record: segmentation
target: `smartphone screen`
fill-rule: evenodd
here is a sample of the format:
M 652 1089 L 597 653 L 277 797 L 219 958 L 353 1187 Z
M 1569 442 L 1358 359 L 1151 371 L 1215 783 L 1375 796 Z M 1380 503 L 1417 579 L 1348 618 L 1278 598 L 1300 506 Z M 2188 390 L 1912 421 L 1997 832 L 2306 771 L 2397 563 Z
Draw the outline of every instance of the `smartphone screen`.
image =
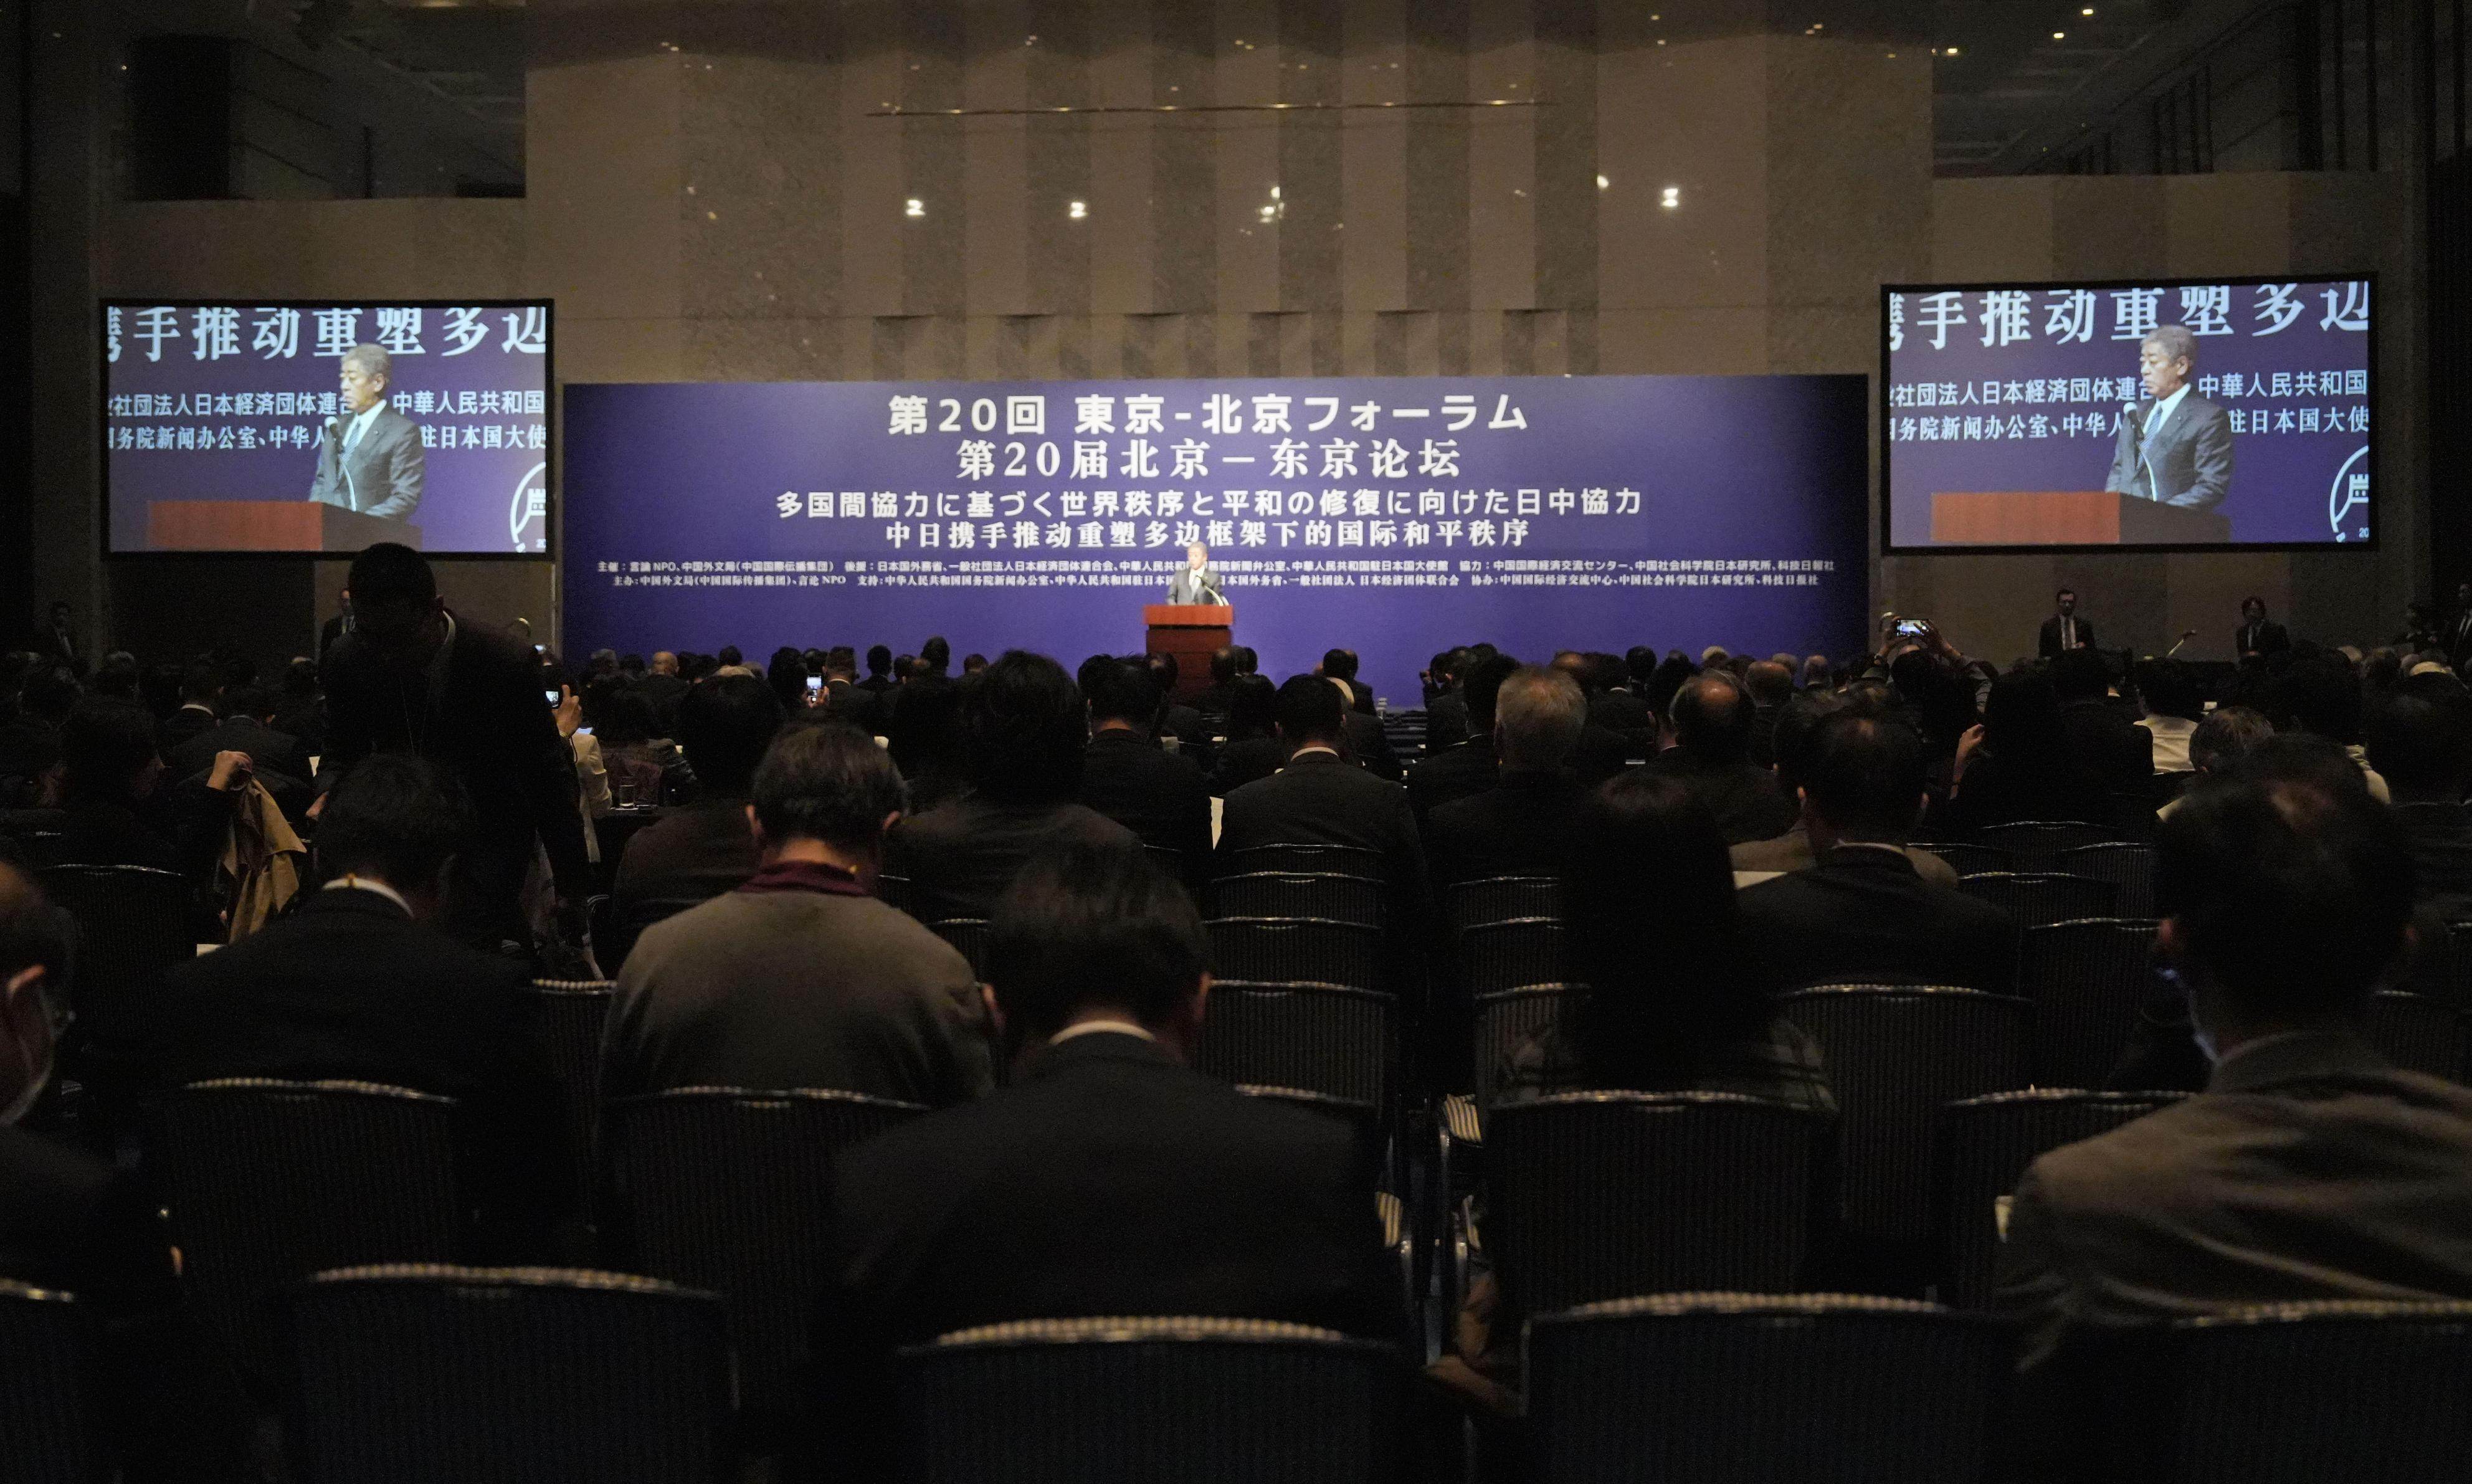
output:
M 545 697 L 548 704 L 554 707 L 561 704 L 561 692 L 558 689 L 550 689 L 545 691 Z
M 823 682 L 821 677 L 808 676 L 805 682 L 807 691 L 812 694 L 819 692 L 822 687 Z

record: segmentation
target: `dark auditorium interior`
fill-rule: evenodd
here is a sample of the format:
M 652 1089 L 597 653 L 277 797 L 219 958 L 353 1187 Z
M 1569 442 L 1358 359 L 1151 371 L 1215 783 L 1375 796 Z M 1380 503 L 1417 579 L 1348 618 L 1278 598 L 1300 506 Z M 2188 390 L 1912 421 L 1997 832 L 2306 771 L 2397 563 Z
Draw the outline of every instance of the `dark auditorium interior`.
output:
M 2461 1484 L 2472 1472 L 2472 425 L 2437 409 L 2472 385 L 2472 24 L 2465 0 L 0 0 L 0 1484 Z

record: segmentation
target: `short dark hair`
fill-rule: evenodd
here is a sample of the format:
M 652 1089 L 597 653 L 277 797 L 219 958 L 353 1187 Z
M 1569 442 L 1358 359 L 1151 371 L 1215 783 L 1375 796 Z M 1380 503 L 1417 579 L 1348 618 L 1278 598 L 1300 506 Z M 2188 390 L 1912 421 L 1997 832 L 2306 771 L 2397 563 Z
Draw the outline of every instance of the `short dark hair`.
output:
M 719 665 L 724 667 L 742 665 L 744 661 L 743 652 L 734 644 L 725 644 L 716 653 Z
M 2212 775 L 2230 766 L 2274 735 L 2272 725 L 2262 713 L 2244 706 L 2221 706 L 2202 720 L 2192 733 L 2190 751 L 2193 768 Z
M 1358 673 L 1359 663 L 1355 654 L 1343 648 L 1334 648 L 1325 652 L 1322 661 L 1322 672 L 1326 678 L 1343 681 L 1352 681 Z
M 866 665 L 870 676 L 882 677 L 890 670 L 892 660 L 892 653 L 887 645 L 878 643 L 869 646 L 866 654 Z
M 221 667 L 205 659 L 191 662 L 183 671 L 179 687 L 181 700 L 185 703 L 212 704 L 225 689 L 225 676 Z
M 1070 801 L 1079 787 L 1088 730 L 1084 702 L 1075 682 L 1053 658 L 1018 650 L 1008 650 L 983 672 L 961 682 L 960 715 L 964 774 L 979 792 L 1000 802 L 1039 803 Z
M 2196 676 L 2188 664 L 2175 659 L 2155 658 L 2142 661 L 2135 670 L 2136 684 L 2146 707 L 2155 713 L 2196 722 L 2203 719 L 2203 707 Z
M 867 734 L 846 725 L 827 723 L 790 729 L 776 735 L 754 775 L 750 801 L 765 836 L 775 843 L 794 838 L 815 839 L 843 850 L 868 850 L 880 841 L 886 817 L 905 807 L 906 787 L 889 754 Z
M 1712 672 L 1694 677 L 1678 689 L 1672 702 L 1673 724 L 1677 745 L 1685 754 L 1706 761 L 1728 762 L 1742 759 L 1747 754 L 1754 709 L 1731 677 Z
M 2056 590 L 2055 596 L 2056 601 L 2062 597 L 2074 597 L 2078 595 L 2073 588 L 2063 586 Z
M 2271 693 L 2277 727 L 2293 727 L 2347 746 L 2359 740 L 2362 701 L 2359 682 L 2341 658 L 2320 654 L 2294 662 L 2283 675 Z
M 2110 686 L 2109 671 L 2100 653 L 2094 650 L 2082 648 L 2064 652 L 2053 659 L 2051 672 L 2055 693 L 2064 703 L 2105 696 Z
M 1462 693 L 1469 718 L 1471 732 L 1479 735 L 1490 733 L 1496 721 L 1499 691 L 1505 681 L 1522 667 L 1519 660 L 1510 655 L 1491 654 L 1469 661 L 1461 670 Z
M 940 673 L 948 667 L 950 660 L 950 645 L 942 635 L 934 635 L 921 646 L 917 658 L 933 671 Z
M 328 878 L 354 873 L 369 874 L 400 889 L 416 889 L 434 882 L 449 861 L 464 849 L 473 824 L 465 795 L 450 775 L 427 760 L 407 753 L 377 753 L 351 765 L 326 793 L 315 843 L 319 867 Z
M 61 724 L 59 742 L 59 757 L 64 769 L 64 789 L 71 798 L 127 802 L 138 774 L 158 755 L 153 720 L 139 707 L 124 702 L 98 699 L 80 702 Z
M 1841 711 L 1819 721 L 1809 749 L 1810 772 L 1801 781 L 1816 814 L 1842 836 L 1861 840 L 1903 844 L 1912 831 L 1928 780 L 1928 761 L 1922 739 L 1912 728 L 1895 719 Z
M 2472 778 L 2472 694 L 2450 676 L 2426 675 L 2400 682 L 2383 697 L 2367 718 L 2365 741 L 2369 763 L 2396 790 L 2421 800 L 2442 798 L 2449 802 L 2460 801 L 2467 778 Z
M 1269 736 L 1276 726 L 1276 690 L 1266 677 L 1253 674 L 1234 677 L 1229 683 L 1227 726 L 1231 740 Z
M 1789 795 L 1807 784 L 1817 765 L 1813 747 L 1820 722 L 1847 707 L 1847 701 L 1831 691 L 1812 689 L 1796 692 L 1779 706 L 1771 740 L 1775 773 L 1779 782 Z
M 1278 689 L 1276 704 L 1276 721 L 1281 737 L 1293 746 L 1316 741 L 1337 744 L 1343 734 L 1344 706 L 1338 686 L 1325 677 L 1304 674 L 1290 677 Z
M 676 723 L 678 738 L 702 787 L 729 798 L 747 795 L 764 754 L 782 725 L 783 706 L 769 685 L 749 676 L 728 676 L 699 680 L 679 700 Z
M 317 660 L 302 657 L 294 658 L 287 667 L 281 685 L 284 694 L 295 697 L 309 697 L 319 693 L 320 678 Z
M 276 708 L 276 699 L 273 692 L 255 686 L 242 686 L 226 691 L 221 702 L 221 711 L 226 718 L 245 716 L 260 722 L 269 719 Z
M 1049 848 L 1024 865 L 994 908 L 986 935 L 987 976 L 1012 1039 L 1043 1040 L 1062 1029 L 1079 1010 L 1094 1005 L 1122 1010 L 1143 1024 L 1155 1024 L 1196 989 L 1207 968 L 1206 943 L 1198 912 L 1184 889 L 1152 863 L 1138 844 L 1074 840 Z
M 409 546 L 393 542 L 378 542 L 368 547 L 355 556 L 348 570 L 346 585 L 356 610 L 371 603 L 397 602 L 426 609 L 438 597 L 434 574 L 425 557 Z
M 2318 786 L 2308 780 L 2246 775 L 2190 792 L 2160 830 L 2156 894 L 2161 912 L 2178 922 L 2185 950 L 2246 1012 L 2268 1018 L 2318 1017 L 2353 1009 L 2387 969 L 2402 945 L 2413 893 L 2413 864 L 2397 823 L 2361 788 Z
M 1145 664 L 1100 656 L 1084 666 L 1079 683 L 1089 704 L 1091 721 L 1122 721 L 1147 727 L 1157 710 L 1160 693 Z

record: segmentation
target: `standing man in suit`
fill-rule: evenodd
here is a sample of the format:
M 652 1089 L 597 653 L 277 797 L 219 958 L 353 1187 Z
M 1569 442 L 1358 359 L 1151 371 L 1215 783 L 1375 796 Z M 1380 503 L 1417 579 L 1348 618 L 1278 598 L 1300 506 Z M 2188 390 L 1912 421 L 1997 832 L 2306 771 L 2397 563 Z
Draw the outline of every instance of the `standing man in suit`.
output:
M 1187 548 L 1187 565 L 1173 576 L 1168 585 L 1166 601 L 1171 604 L 1226 606 L 1228 602 L 1221 590 L 1219 575 L 1209 567 L 1207 547 L 1196 541 Z
M 2305 778 L 2258 776 L 2191 792 L 2164 825 L 2158 847 L 2159 949 L 2184 986 L 2198 1044 L 2213 1066 L 2199 1095 L 2037 1160 L 2017 1186 L 2002 1250 L 1998 1305 L 2026 1321 L 2025 1364 L 2049 1359 L 2069 1330 L 2182 1319 L 2238 1305 L 2318 1300 L 2472 1300 L 2472 1089 L 2392 1067 L 2359 1036 L 2365 1000 L 2405 942 L 2414 871 L 2394 818 L 2360 790 Z
M 2456 588 L 2455 613 L 2448 623 L 2443 635 L 2444 646 L 2451 664 L 2460 672 L 2472 662 L 2472 581 L 2463 581 Z
M 2166 325 L 2150 332 L 2141 345 L 2139 365 L 2149 401 L 2126 411 L 2105 490 L 2182 509 L 2213 512 L 2224 500 L 2233 467 L 2231 423 L 2224 410 L 2196 394 L 2190 385 L 2197 349 L 2196 337 L 2182 325 Z
M 344 415 L 329 420 L 321 441 L 318 467 L 309 499 L 385 518 L 410 520 L 422 499 L 426 461 L 418 427 L 389 404 L 392 366 L 391 354 L 378 346 L 363 344 L 345 353 L 338 371 Z
M 324 622 L 321 629 L 318 650 L 318 657 L 321 662 L 339 638 L 352 631 L 353 623 L 350 593 L 347 588 L 340 592 L 340 610 Z
M 87 673 L 87 662 L 75 632 L 72 606 L 64 600 L 51 604 L 46 626 L 36 634 L 33 648 L 41 655 L 47 663 L 65 669 L 83 680 Z
M 2268 620 L 2266 606 L 2261 597 L 2249 596 L 2242 605 L 2243 622 L 2235 636 L 2235 655 L 2243 659 L 2251 655 L 2269 656 L 2290 650 L 2291 642 L 2286 627 Z
M 2088 621 L 2077 616 L 2078 597 L 2074 590 L 2063 587 L 2056 595 L 2056 613 L 2044 621 L 2039 634 L 2038 652 L 2041 658 L 2050 659 L 2071 650 L 2095 647 L 2096 642 L 2094 626 Z

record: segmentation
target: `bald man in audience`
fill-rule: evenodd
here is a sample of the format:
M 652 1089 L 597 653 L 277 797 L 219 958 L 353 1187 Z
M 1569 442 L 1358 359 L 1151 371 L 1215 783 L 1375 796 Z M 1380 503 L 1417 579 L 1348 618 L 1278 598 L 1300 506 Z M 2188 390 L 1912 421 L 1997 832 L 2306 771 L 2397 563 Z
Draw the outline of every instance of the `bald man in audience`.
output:
M 1565 825 L 1585 791 L 1561 771 L 1586 724 L 1587 701 L 1577 682 L 1559 670 L 1526 666 L 1503 682 L 1496 697 L 1494 737 L 1500 772 L 1495 788 L 1437 807 L 1426 820 L 1428 854 L 1436 887 L 1497 876 L 1552 874 L 1559 868 Z

